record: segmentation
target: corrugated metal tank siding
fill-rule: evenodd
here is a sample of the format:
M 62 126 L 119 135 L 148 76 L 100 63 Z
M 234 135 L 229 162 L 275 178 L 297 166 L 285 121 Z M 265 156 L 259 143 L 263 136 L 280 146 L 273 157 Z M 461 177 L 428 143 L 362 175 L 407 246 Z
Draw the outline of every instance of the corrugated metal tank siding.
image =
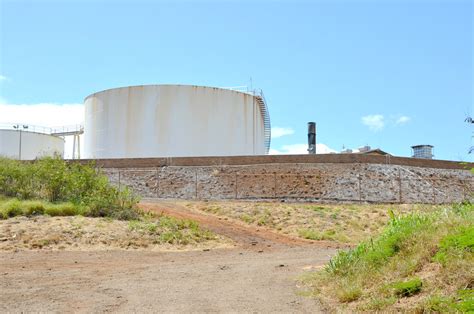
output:
M 121 158 L 144 157 L 200 156 L 264 155 L 265 151 L 263 117 L 253 95 L 224 89 L 205 87 L 176 85 L 148 85 L 113 89 L 93 94 L 85 99 L 85 158 Z
M 40 157 L 58 155 L 63 156 L 64 152 L 64 140 L 58 137 L 46 134 L 25 131 L 9 130 L 0 130 L 0 156 L 3 156 L 11 158 L 18 159 L 20 154 L 20 132 L 21 134 L 21 160 L 33 160 Z

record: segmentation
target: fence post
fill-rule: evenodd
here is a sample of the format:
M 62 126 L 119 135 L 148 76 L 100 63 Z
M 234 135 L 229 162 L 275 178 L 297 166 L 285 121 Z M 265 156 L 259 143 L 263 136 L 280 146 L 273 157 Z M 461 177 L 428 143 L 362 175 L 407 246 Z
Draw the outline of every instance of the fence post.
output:
M 361 175 L 359 172 L 358 177 L 358 186 L 359 198 L 359 202 L 362 203 L 362 198 L 361 187 L 361 183 L 362 177 L 361 179 Z
M 235 172 L 235 199 L 238 199 L 238 190 L 237 181 L 238 183 L 237 176 L 237 172 Z
M 198 178 L 197 169 L 195 169 L 195 198 L 197 201 L 198 197 Z
M 160 192 L 160 171 L 157 169 L 159 169 L 157 166 L 156 171 L 156 194 L 157 198 L 159 198 Z
M 118 173 L 118 179 L 119 191 L 123 190 L 121 188 L 121 171 L 119 168 Z
M 277 183 L 276 176 L 276 172 L 274 172 L 274 198 L 276 198 Z
M 401 171 L 399 167 L 398 171 L 398 175 L 399 191 L 399 202 L 401 205 L 402 201 L 402 186 Z

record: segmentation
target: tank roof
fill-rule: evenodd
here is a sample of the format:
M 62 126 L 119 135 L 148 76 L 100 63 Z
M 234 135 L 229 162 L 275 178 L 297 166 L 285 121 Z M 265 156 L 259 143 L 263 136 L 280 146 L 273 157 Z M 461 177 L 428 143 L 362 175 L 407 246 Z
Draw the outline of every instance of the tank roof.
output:
M 425 147 L 429 147 L 433 148 L 435 146 L 431 145 L 427 145 L 429 144 L 425 145 L 415 145 L 410 147 L 413 148 L 418 148 Z
M 217 89 L 226 91 L 230 91 L 244 94 L 253 96 L 257 96 L 257 90 L 251 90 L 245 91 L 229 88 L 222 87 L 206 86 L 199 85 L 183 84 L 144 84 L 142 85 L 135 85 L 125 86 L 110 88 L 95 92 L 89 95 L 84 98 L 84 101 L 88 98 L 97 94 L 98 94 L 114 90 L 126 89 L 128 88 L 151 87 L 167 86 L 186 87 L 202 88 L 213 89 Z

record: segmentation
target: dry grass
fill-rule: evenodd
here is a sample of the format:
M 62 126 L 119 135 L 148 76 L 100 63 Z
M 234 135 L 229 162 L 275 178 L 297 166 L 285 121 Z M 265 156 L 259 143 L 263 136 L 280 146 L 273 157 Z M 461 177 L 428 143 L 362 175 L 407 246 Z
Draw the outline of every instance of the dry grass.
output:
M 267 227 L 282 233 L 298 237 L 316 240 L 330 240 L 343 243 L 354 244 L 369 238 L 383 229 L 389 219 L 389 211 L 393 210 L 394 214 L 406 214 L 412 212 L 431 212 L 440 207 L 432 205 L 366 204 L 340 204 L 336 205 L 326 204 L 259 202 L 249 202 L 221 201 L 219 202 L 182 202 L 187 208 L 239 220 L 247 224 Z
M 64 217 L 55 217 L 41 216 L 27 217 L 20 216 L 0 221 L 0 251 L 32 250 L 116 250 L 143 249 L 155 251 L 170 250 L 188 250 L 209 248 L 226 247 L 230 246 L 230 241 L 205 230 L 200 229 L 196 223 L 184 220 L 178 220 L 167 217 L 156 217 L 148 218 L 138 221 L 123 221 L 106 218 L 94 218 L 78 216 Z

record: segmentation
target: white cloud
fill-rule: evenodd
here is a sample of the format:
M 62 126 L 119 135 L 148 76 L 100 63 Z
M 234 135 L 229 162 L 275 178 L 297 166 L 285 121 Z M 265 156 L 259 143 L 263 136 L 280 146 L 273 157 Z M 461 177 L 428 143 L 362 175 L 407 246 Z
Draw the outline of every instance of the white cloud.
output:
M 271 137 L 273 138 L 277 138 L 288 135 L 294 134 L 294 130 L 292 128 L 274 127 L 271 130 Z
M 374 114 L 376 115 L 370 115 L 362 117 L 361 120 L 363 124 L 369 127 L 369 129 L 375 132 L 382 130 L 385 124 L 384 120 L 384 116 L 379 114 Z
M 42 103 L 38 104 L 0 104 L 0 123 L 21 123 L 48 127 L 66 125 L 70 125 L 83 123 L 84 119 L 84 108 L 83 104 L 63 104 Z
M 272 155 L 278 155 L 285 154 L 283 155 L 304 154 L 308 154 L 308 145 L 306 144 L 290 144 L 288 145 L 284 145 L 279 149 L 270 149 L 269 154 Z M 336 150 L 329 148 L 327 145 L 323 144 L 316 144 L 316 150 L 317 154 L 325 154 L 334 153 L 337 151 Z
M 0 75 L 0 81 L 5 81 L 9 79 L 5 76 L 3 75 L 2 75 Z
M 410 121 L 411 119 L 410 117 L 406 116 L 402 116 L 398 118 L 395 123 L 398 125 L 401 125 L 406 123 Z
M 79 124 L 83 124 L 84 120 L 84 108 L 83 104 L 55 104 L 51 103 L 29 104 L 4 104 L 0 103 L 0 124 L 7 125 L 12 125 L 17 123 L 43 127 L 53 127 L 74 125 Z M 70 136 L 66 137 L 65 150 L 65 158 L 69 158 L 72 156 L 73 138 Z M 83 151 L 83 136 L 81 136 L 81 151 Z

